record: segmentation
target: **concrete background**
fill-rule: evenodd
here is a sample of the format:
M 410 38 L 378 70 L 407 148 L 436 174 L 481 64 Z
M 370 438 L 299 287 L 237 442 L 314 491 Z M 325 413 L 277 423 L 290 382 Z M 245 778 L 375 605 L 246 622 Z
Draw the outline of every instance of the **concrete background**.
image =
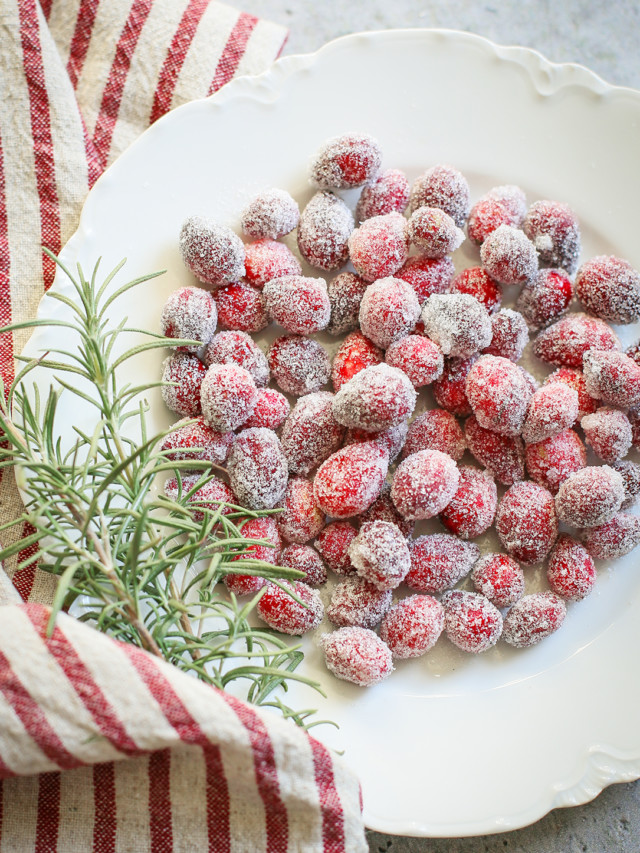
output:
M 467 0 L 431 0 L 427 3 L 414 0 L 362 0 L 348 3 L 343 0 L 238 0 L 236 5 L 246 11 L 290 27 L 290 36 L 282 55 L 312 52 L 331 39 L 357 31 L 412 27 L 439 27 L 469 31 L 486 37 L 500 44 L 517 44 L 534 48 L 554 62 L 577 62 L 585 65 L 611 83 L 640 89 L 640 0 L 563 0 L 562 4 L 548 0 L 517 0 L 478 2 Z M 555 810 L 532 826 L 504 834 L 462 839 L 412 839 L 369 832 L 370 853 L 640 853 L 640 782 L 611 786 L 592 802 L 577 808 Z

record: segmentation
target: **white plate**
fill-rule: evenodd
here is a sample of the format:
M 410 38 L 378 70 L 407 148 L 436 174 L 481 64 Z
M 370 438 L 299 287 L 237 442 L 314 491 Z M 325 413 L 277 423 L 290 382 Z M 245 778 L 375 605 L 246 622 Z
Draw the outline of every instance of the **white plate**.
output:
M 403 167 L 412 177 L 436 162 L 451 162 L 468 176 L 475 197 L 494 184 L 518 183 L 530 198 L 554 198 L 569 202 L 579 214 L 584 234 L 584 256 L 611 251 L 640 266 L 637 207 L 640 196 L 640 92 L 611 87 L 583 67 L 551 64 L 530 49 L 498 47 L 481 38 L 456 32 L 411 30 L 350 36 L 331 43 L 313 56 L 287 57 L 262 76 L 234 81 L 213 98 L 183 106 L 157 123 L 108 170 L 87 199 L 79 229 L 62 253 L 65 263 L 90 269 L 101 254 L 105 271 L 126 255 L 128 277 L 165 267 L 169 274 L 117 304 L 115 319 L 126 314 L 139 326 L 157 329 L 162 305 L 171 289 L 192 282 L 178 256 L 177 233 L 184 218 L 203 211 L 236 227 L 241 206 L 257 190 L 270 185 L 286 188 L 303 203 L 312 195 L 306 180 L 306 163 L 325 138 L 351 129 L 369 132 L 381 141 L 387 166 Z M 539 646 L 517 653 L 501 646 L 475 659 L 456 652 L 444 639 L 431 656 L 401 665 L 389 680 L 364 691 L 328 676 L 313 645 L 304 666 L 322 680 L 329 694 L 320 714 L 340 722 L 340 730 L 316 729 L 317 736 L 342 750 L 363 783 L 365 823 L 376 830 L 397 834 L 440 836 L 487 833 L 523 826 L 555 807 L 589 801 L 608 783 L 640 777 L 640 680 L 636 660 L 640 644 L 638 557 L 635 553 L 600 573 L 596 593 L 571 609 L 562 631 Z M 55 329 L 37 331 L 27 347 L 31 355 L 60 342 Z M 138 379 L 158 377 L 161 355 L 154 353 L 136 363 Z M 171 420 L 154 393 L 152 423 L 160 429 Z M 65 314 L 66 307 L 45 298 L 39 317 Z M 93 414 L 74 406 L 68 419 L 87 427 Z M 53 287 L 70 292 L 60 275 Z M 461 255 L 457 265 L 470 265 L 472 258 Z

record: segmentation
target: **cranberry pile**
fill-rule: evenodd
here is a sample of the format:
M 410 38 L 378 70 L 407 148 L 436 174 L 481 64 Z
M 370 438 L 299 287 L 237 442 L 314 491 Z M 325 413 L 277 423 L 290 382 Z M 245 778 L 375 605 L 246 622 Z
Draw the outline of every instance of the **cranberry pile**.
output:
M 338 677 L 365 687 L 390 675 L 395 660 L 425 655 L 443 633 L 458 649 L 479 654 L 501 641 L 517 648 L 529 647 L 560 628 L 568 605 L 589 595 L 597 578 L 594 559 L 617 559 L 640 544 L 640 518 L 628 512 L 640 490 L 640 464 L 624 458 L 632 447 L 640 450 L 640 345 L 624 352 L 612 324 L 631 324 L 640 320 L 640 274 L 627 261 L 613 256 L 597 256 L 580 263 L 580 226 L 570 206 L 554 199 L 528 202 L 519 186 L 496 186 L 473 204 L 467 179 L 450 165 L 433 165 L 411 183 L 400 169 L 383 169 L 380 145 L 367 134 L 350 133 L 327 141 L 310 164 L 310 182 L 316 192 L 302 211 L 287 191 L 273 187 L 255 195 L 240 214 L 241 236 L 220 222 L 192 215 L 178 235 L 183 262 L 199 283 L 173 292 L 162 313 L 163 334 L 202 342 L 176 349 L 164 363 L 164 402 L 182 419 L 163 447 L 169 459 L 205 458 L 228 474 L 188 498 L 198 507 L 230 501 L 253 510 L 280 508 L 281 514 L 247 521 L 241 532 L 253 541 L 246 556 L 298 569 L 305 577 L 284 589 L 253 575 L 228 575 L 226 584 L 237 596 L 261 590 L 257 613 L 274 630 L 296 635 L 317 628 L 325 618 L 336 628 L 320 638 L 327 666 Z M 477 264 L 457 273 L 451 257 L 466 238 L 474 248 Z M 528 346 L 549 375 L 542 385 L 518 363 Z M 526 592 L 528 567 L 546 562 L 548 589 Z M 503 550 L 484 554 L 474 540 L 494 528 Z M 265 354 L 252 336 L 271 324 L 277 333 Z M 189 489 L 189 475 L 168 480 L 165 492 L 172 497 Z M 424 519 L 438 519 L 443 531 L 420 534 L 414 526 Z M 362 188 L 353 210 L 340 192 Z

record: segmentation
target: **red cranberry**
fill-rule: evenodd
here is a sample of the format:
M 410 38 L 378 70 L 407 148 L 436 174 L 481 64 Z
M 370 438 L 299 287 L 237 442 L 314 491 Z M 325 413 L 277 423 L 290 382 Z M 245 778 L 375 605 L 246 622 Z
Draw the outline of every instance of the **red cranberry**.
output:
M 536 483 L 526 482 L 519 482 L 510 487 L 500 502 L 496 516 L 496 529 L 503 546 L 510 556 L 526 564 L 534 564 L 542 561 L 554 544 L 558 531 L 558 521 L 553 497 L 549 491 Z
M 491 314 L 500 308 L 502 297 L 502 287 L 492 279 L 482 267 L 477 266 L 465 269 L 454 278 L 449 292 L 467 294 L 477 299 L 487 310 Z
M 472 539 L 479 536 L 490 528 L 495 516 L 497 505 L 497 490 L 494 480 L 488 472 L 467 466 L 460 466 L 460 479 L 458 489 L 452 499 L 442 512 L 440 518 L 445 527 L 452 533 L 463 539 Z
M 366 134 L 348 133 L 327 140 L 321 147 L 315 157 L 311 166 L 311 183 L 320 189 L 347 189 L 361 186 L 373 180 L 379 171 L 382 157 L 380 146 L 376 139 Z
M 500 637 L 503 626 L 503 620 L 499 610 L 486 598 L 482 594 L 457 590 L 453 590 L 444 594 L 441 599 L 445 613 L 445 632 L 450 641 L 462 650 L 471 653 L 481 653 L 494 646 Z
M 386 349 L 393 343 L 411 332 L 414 328 L 420 314 L 420 307 L 415 293 L 412 287 L 402 280 L 389 277 L 376 281 L 367 288 L 361 302 L 359 317 L 362 333 L 381 349 Z
M 251 333 L 259 332 L 268 326 L 270 322 L 264 297 L 260 291 L 243 283 L 237 283 L 220 288 L 216 294 L 216 299 L 218 314 L 218 322 L 223 328 Z
M 517 562 L 510 556 L 498 553 L 493 553 L 482 556 L 474 566 L 471 577 L 476 590 L 481 593 L 498 608 L 508 607 L 523 596 L 525 589 L 525 580 L 523 571 Z
M 344 437 L 344 427 L 335 420 L 332 411 L 333 394 L 329 392 L 316 392 L 300 398 L 286 420 L 282 430 L 281 441 L 282 448 L 292 474 L 307 474 L 340 448 Z
M 183 287 L 172 292 L 164 306 L 161 317 L 161 332 L 166 337 L 174 339 L 195 340 L 198 344 L 176 347 L 175 351 L 196 353 L 200 345 L 205 345 L 210 342 L 215 332 L 217 321 L 217 311 L 216 304 L 210 293 L 200 288 L 192 287 Z
M 394 212 L 402 213 L 406 208 L 409 198 L 410 186 L 405 174 L 401 171 L 396 169 L 388 169 L 379 173 L 376 178 L 363 188 L 355 210 L 356 219 L 361 222 L 375 216 L 379 216 Z
M 580 601 L 592 591 L 596 580 L 596 568 L 592 558 L 584 547 L 567 535 L 561 535 L 558 539 L 550 554 L 547 570 L 547 577 L 551 590 L 562 598 L 573 601 Z
M 244 233 L 255 240 L 267 239 L 273 241 L 288 234 L 297 226 L 300 214 L 297 202 L 286 191 L 276 188 L 270 188 L 259 193 L 246 205 L 241 214 L 241 226 Z
M 402 659 L 413 658 L 423 655 L 435 645 L 444 628 L 444 610 L 440 602 L 431 596 L 423 595 L 412 595 L 396 603 L 382 620 L 380 627 L 380 637 L 389 647 L 394 657 Z
M 540 485 L 545 487 L 553 494 L 557 493 L 558 489 L 563 481 L 571 474 L 585 467 L 587 463 L 587 457 L 584 445 L 577 433 L 569 429 L 537 443 L 531 443 L 526 446 L 526 466 L 529 476 Z
M 362 687 L 372 686 L 387 677 L 393 670 L 391 650 L 372 630 L 356 627 L 346 627 L 322 636 L 321 643 L 325 656 L 325 662 L 328 668 L 337 678 L 348 681 Z
M 383 359 L 383 352 L 359 331 L 355 331 L 347 336 L 334 357 L 331 374 L 333 386 L 336 392 L 355 375 L 366 368 L 381 363 Z
M 487 236 L 481 247 L 480 253 L 482 265 L 489 275 L 498 282 L 505 285 L 523 284 L 533 279 L 538 271 L 538 259 L 535 247 L 522 231 L 509 225 L 501 225 Z
M 329 356 L 323 346 L 315 340 L 298 336 L 289 335 L 276 338 L 268 349 L 267 357 L 274 380 L 283 391 L 296 396 L 300 396 L 316 392 L 328 382 L 331 374 L 331 364 Z
M 182 225 L 179 238 L 179 248 L 183 261 L 188 268 L 201 282 L 215 286 L 236 282 L 245 274 L 244 260 L 245 254 L 244 245 L 238 236 L 225 225 L 199 216 L 191 216 Z
M 231 486 L 240 504 L 254 510 L 273 508 L 283 498 L 287 486 L 288 476 L 287 462 L 276 434 L 270 430 L 261 428 L 250 428 L 242 431 L 238 436 L 230 453 L 227 466 Z
M 624 488 L 622 476 L 610 466 L 587 466 L 570 475 L 562 482 L 555 500 L 559 519 L 569 525 L 577 528 L 592 527 L 606 523 L 618 512 L 624 499 Z
M 340 198 L 329 192 L 318 192 L 312 198 L 303 211 L 298 226 L 297 235 L 298 247 L 303 257 L 311 266 L 324 270 L 333 270 L 345 264 L 348 258 L 348 239 L 355 226 L 352 213 Z
M 326 328 L 330 318 L 331 310 L 325 279 L 304 277 L 300 275 L 290 275 L 273 279 L 265 284 L 263 292 L 270 315 L 279 325 L 292 334 L 308 335 Z
M 439 208 L 451 216 L 457 226 L 462 228 L 469 213 L 470 207 L 470 192 L 468 183 L 464 176 L 456 169 L 447 165 L 436 165 L 429 169 L 415 180 L 411 188 L 409 203 L 409 212 L 411 213 L 423 206 Z
M 281 586 L 271 583 L 267 584 L 266 590 L 259 599 L 256 610 L 257 614 L 270 628 L 289 635 L 300 635 L 316 628 L 322 620 L 324 613 L 324 609 L 318 591 L 311 589 L 308 585 L 298 581 L 291 582 L 283 581 Z
M 573 295 L 573 286 L 571 280 L 563 270 L 553 269 L 541 269 L 531 281 L 525 283 L 518 297 L 515 307 L 525 318 L 530 328 L 536 330 L 542 328 L 558 318 L 568 307 Z
M 351 233 L 348 243 L 350 260 L 356 271 L 365 281 L 372 282 L 392 275 L 406 262 L 409 244 L 406 219 L 399 213 L 393 212 L 380 216 L 376 216 L 366 220 Z
M 465 422 L 465 437 L 469 450 L 476 460 L 486 467 L 500 484 L 509 485 L 525 479 L 525 454 L 523 442 L 519 436 L 507 436 L 499 434 L 481 427 L 476 418 L 472 416 Z
M 372 504 L 379 494 L 388 470 L 388 453 L 372 441 L 351 445 L 336 452 L 325 461 L 318 470 L 314 483 L 314 491 L 317 503 L 321 510 L 335 518 L 346 518 L 361 514 Z
M 509 644 L 517 648 L 524 648 L 532 646 L 553 633 L 560 628 L 566 615 L 566 607 L 562 599 L 552 592 L 538 592 L 523 597 L 512 606 L 505 617 L 502 638 Z
M 162 381 L 162 394 L 163 399 L 168 408 L 184 416 L 195 417 L 201 414 L 201 406 L 200 391 L 206 371 L 205 367 L 196 356 L 189 353 L 176 353 L 171 354 L 164 362 Z

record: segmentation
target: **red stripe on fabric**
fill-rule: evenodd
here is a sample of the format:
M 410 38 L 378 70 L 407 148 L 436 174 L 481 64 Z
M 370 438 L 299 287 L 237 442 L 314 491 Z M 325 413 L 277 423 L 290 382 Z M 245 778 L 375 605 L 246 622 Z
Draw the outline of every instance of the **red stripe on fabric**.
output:
M 246 13 L 240 13 L 219 60 L 213 80 L 209 88 L 209 94 L 215 92 L 232 78 L 236 71 L 242 57 L 245 52 L 247 43 L 252 32 L 258 22 L 258 18 Z
M 140 34 L 153 4 L 153 0 L 134 0 L 128 18 L 120 35 L 115 54 L 103 95 L 94 133 L 93 140 L 102 168 L 106 168 L 110 147 L 131 62 Z
M 231 848 L 230 827 L 230 803 L 228 787 L 226 781 L 220 747 L 211 745 L 204 748 L 203 753 L 206 772 L 206 785 L 205 789 L 206 801 L 206 812 L 209 853 L 229 853 Z
M 48 20 L 50 16 L 53 0 L 40 0 L 40 4 L 44 17 Z
M 40 706 L 33 698 L 16 675 L 4 653 L 0 650 L 0 690 L 19 718 L 30 736 L 46 756 L 63 769 L 71 769 L 83 765 L 80 761 L 67 750 L 54 730 L 47 720 Z
M 220 695 L 234 711 L 248 733 L 252 747 L 257 787 L 264 806 L 266 835 L 266 853 L 286 853 L 288 846 L 288 820 L 286 808 L 281 797 L 274 751 L 269 734 L 261 719 L 248 705 L 221 691 Z
M 343 853 L 345 846 L 344 817 L 342 805 L 335 783 L 332 760 L 329 751 L 318 741 L 310 736 L 309 740 L 312 750 L 315 780 L 318 792 L 322 817 L 323 853 Z
M 155 93 L 150 119 L 150 123 L 154 122 L 170 109 L 172 99 L 176 84 L 186 56 L 201 19 L 209 4 L 209 0 L 190 0 L 182 16 L 180 23 L 169 48 L 160 73 Z
M 85 61 L 89 46 L 100 0 L 82 0 L 79 8 L 74 30 L 70 45 L 70 52 L 66 68 L 72 85 L 75 91 Z
M 36 564 L 33 563 L 28 566 L 14 573 L 11 579 L 14 586 L 24 601 L 28 601 L 34 585 L 37 568 Z M 19 552 L 18 559 L 19 563 L 34 555 L 38 549 L 38 544 L 34 543 Z M 26 537 L 31 535 L 37 531 L 29 522 L 25 522 L 22 531 L 22 537 Z
M 115 768 L 112 762 L 93 765 L 93 778 L 94 808 L 93 853 L 116 853 L 116 829 L 117 825 L 116 812 L 116 799 Z
M 32 142 L 35 162 L 36 181 L 39 198 L 41 243 L 55 253 L 59 252 L 61 245 L 61 231 L 59 201 L 56 184 L 56 177 L 51 126 L 49 100 L 46 85 L 40 36 L 36 0 L 22 0 L 18 4 L 20 19 L 23 61 L 29 92 Z M 55 272 L 55 264 L 43 253 L 43 278 L 45 291 L 49 288 L 53 280 Z
M 149 782 L 149 815 L 151 850 L 155 853 L 173 853 L 173 837 L 171 811 L 170 772 L 171 752 L 169 748 L 151 753 L 149 760 L 148 772 Z
M 0 328 L 9 325 L 12 320 L 12 307 L 10 281 L 10 271 L 11 267 L 6 196 L 6 186 L 4 168 L 4 158 L 2 146 L 2 140 L 0 136 Z M 11 332 L 0 335 L 0 373 L 5 389 L 5 399 L 14 376 L 13 341 L 13 336 Z
M 85 663 L 81 659 L 72 643 L 65 635 L 57 624 L 51 636 L 46 636 L 49 613 L 48 609 L 38 604 L 29 604 L 24 609 L 35 629 L 45 643 L 49 652 L 61 668 L 77 694 L 99 727 L 102 735 L 125 754 L 138 754 L 142 751 L 127 732 L 125 727 Z
M 60 816 L 61 785 L 59 772 L 52 772 L 40 774 L 39 779 L 36 831 L 34 853 L 57 853 L 57 845 Z
M 2 781 L 0 781 L 0 845 L 2 841 L 4 823 L 4 785 Z

